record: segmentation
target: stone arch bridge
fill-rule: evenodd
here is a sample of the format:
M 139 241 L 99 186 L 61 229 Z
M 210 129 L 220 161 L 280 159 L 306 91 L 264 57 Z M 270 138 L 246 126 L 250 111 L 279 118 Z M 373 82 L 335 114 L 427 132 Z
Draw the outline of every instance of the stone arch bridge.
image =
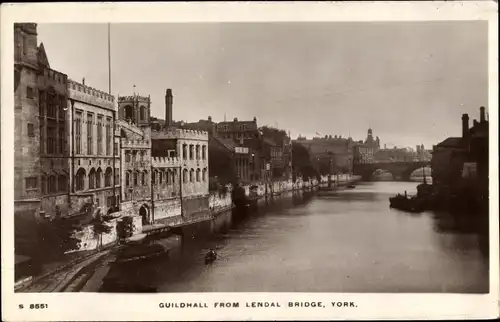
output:
M 396 161 L 394 162 L 386 162 L 364 163 L 358 163 L 353 165 L 353 174 L 362 176 L 362 181 L 370 181 L 374 172 L 379 169 L 387 171 L 391 173 L 393 177 L 393 180 L 409 181 L 411 173 L 420 168 L 425 167 L 430 165 L 430 161 Z

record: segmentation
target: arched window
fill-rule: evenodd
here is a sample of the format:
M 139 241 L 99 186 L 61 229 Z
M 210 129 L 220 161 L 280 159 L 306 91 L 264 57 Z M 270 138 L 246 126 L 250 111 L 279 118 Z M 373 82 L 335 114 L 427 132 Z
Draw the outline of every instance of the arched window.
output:
M 47 192 L 47 180 L 45 176 L 42 176 L 41 179 L 41 186 L 42 194 L 46 194 Z
M 188 153 L 187 144 L 183 144 L 183 159 L 186 160 L 188 155 Z
M 140 109 L 140 120 L 144 121 L 145 119 L 146 121 L 146 108 L 143 106 L 141 106 Z
M 201 172 L 199 168 L 196 170 L 196 181 L 199 182 L 200 182 L 200 172 Z
M 157 180 L 156 181 L 157 172 L 158 174 L 157 170 L 153 170 L 152 175 L 152 179 L 151 177 L 152 181 L 152 184 L 155 185 Z
M 89 185 L 88 183 L 89 189 L 95 189 L 95 177 L 96 177 L 94 168 L 92 168 L 89 173 Z
M 171 183 L 174 184 L 175 184 L 176 181 L 177 171 L 178 170 L 175 169 L 171 170 Z
M 190 183 L 191 182 L 195 181 L 194 180 L 194 171 L 195 173 L 194 169 L 190 169 L 189 176 Z
M 142 185 L 146 185 L 147 183 L 147 171 L 143 171 L 142 173 L 142 177 L 141 180 L 142 178 L 141 182 L 142 180 Z
M 50 177 L 49 175 L 48 186 L 48 193 L 53 193 L 57 192 L 56 181 L 56 176 L 52 175 Z
M 112 177 L 112 170 L 109 166 L 106 170 L 105 175 L 105 187 L 109 187 L 113 184 L 111 183 Z
M 124 107 L 125 115 L 125 120 L 128 121 L 130 119 L 132 122 L 134 119 L 134 110 L 132 106 L 128 105 Z
M 162 185 L 163 183 L 163 172 L 161 169 L 159 172 L 159 184 Z
M 139 185 L 138 184 L 138 171 L 136 171 L 134 172 L 134 176 L 133 181 L 134 179 L 133 184 L 135 186 Z
M 196 159 L 199 160 L 200 158 L 200 145 L 196 145 Z
M 85 183 L 86 171 L 82 168 L 80 168 L 77 172 L 75 180 L 76 185 L 75 187 L 76 191 L 81 191 L 85 189 Z
M 205 160 L 206 160 L 206 147 L 204 144 L 202 147 L 202 159 Z
M 102 178 L 102 169 L 100 168 L 99 167 L 96 173 L 96 180 L 95 187 L 97 188 L 101 188 Z
M 67 180 L 65 175 L 60 175 L 58 178 L 58 189 L 61 193 L 62 192 L 66 191 L 67 185 Z
M 165 173 L 166 173 L 166 179 L 165 177 L 166 184 L 170 184 L 171 182 L 171 170 L 169 169 L 167 169 Z
M 194 159 L 194 145 L 190 144 L 192 145 L 189 145 L 189 159 L 192 160 Z
M 207 168 L 204 168 L 202 172 L 202 180 L 204 181 L 208 180 L 206 179 L 207 175 Z
M 126 186 L 130 186 L 131 184 L 130 171 L 127 171 L 126 174 Z
M 130 151 L 126 150 L 128 151 L 125 151 L 125 160 L 126 162 L 130 162 L 131 160 L 131 155 Z
M 183 171 L 183 182 L 187 182 L 188 180 L 188 171 L 189 170 L 185 169 Z

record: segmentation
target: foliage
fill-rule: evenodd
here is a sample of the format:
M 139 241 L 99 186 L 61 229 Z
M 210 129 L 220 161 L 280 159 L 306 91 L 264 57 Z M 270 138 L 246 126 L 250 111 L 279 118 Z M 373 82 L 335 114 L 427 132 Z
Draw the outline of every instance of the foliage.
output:
M 75 233 L 82 230 L 78 221 L 71 218 L 65 218 L 57 217 L 52 220 L 43 220 L 37 223 L 37 238 L 38 242 L 37 247 L 38 252 L 43 255 L 45 259 L 58 258 L 68 251 L 77 249 L 79 245 L 79 239 L 75 238 Z
M 118 232 L 119 238 L 124 239 L 132 236 L 133 234 L 133 217 L 129 216 L 124 216 L 126 217 L 123 217 L 118 228 Z
M 102 245 L 102 235 L 110 233 L 113 229 L 110 223 L 114 218 L 113 216 L 109 215 L 103 215 L 99 209 L 95 217 L 94 218 L 91 222 L 93 232 L 95 237 L 98 241 L 98 250 Z
M 304 179 L 310 178 L 318 176 L 318 171 L 315 167 L 311 159 L 309 152 L 306 147 L 299 143 L 294 142 L 292 144 L 292 148 L 293 156 L 292 154 L 293 162 L 292 160 L 296 172 L 300 173 Z

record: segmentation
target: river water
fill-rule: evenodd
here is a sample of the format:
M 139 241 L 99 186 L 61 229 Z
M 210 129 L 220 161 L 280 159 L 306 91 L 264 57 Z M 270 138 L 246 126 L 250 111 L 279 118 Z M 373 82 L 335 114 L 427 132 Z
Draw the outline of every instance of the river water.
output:
M 326 198 L 304 193 L 291 193 L 261 204 L 259 208 L 237 223 L 230 213 L 222 214 L 218 222 L 203 225 L 185 232 L 184 242 L 170 258 L 132 268 L 116 267 L 112 269 L 114 276 L 121 281 L 152 286 L 159 292 L 420 292 L 487 293 L 489 281 L 487 235 L 487 226 L 473 214 L 461 217 L 434 213 L 410 214 L 389 208 L 388 198 L 399 192 L 416 193 L 416 182 L 369 182 L 358 184 L 356 188 L 341 190 Z M 216 248 L 220 258 L 211 265 L 204 265 L 203 256 L 209 248 Z M 104 287 L 102 291 L 117 291 L 110 287 Z

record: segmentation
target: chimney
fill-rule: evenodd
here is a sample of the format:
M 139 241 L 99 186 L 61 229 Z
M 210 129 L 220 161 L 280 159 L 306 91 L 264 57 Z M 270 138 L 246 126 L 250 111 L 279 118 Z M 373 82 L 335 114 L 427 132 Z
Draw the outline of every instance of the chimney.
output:
M 166 90 L 165 101 L 165 126 L 166 128 L 170 128 L 172 125 L 172 114 L 173 97 L 171 88 Z
M 210 116 L 208 116 L 208 121 L 211 122 L 212 122 L 212 117 Z
M 463 114 L 462 117 L 462 138 L 464 139 L 468 138 L 469 128 L 469 118 L 468 114 Z
M 85 78 L 82 78 L 82 84 L 85 85 Z
M 484 107 L 480 107 L 480 123 L 484 123 L 486 121 L 485 114 L 485 109 Z

